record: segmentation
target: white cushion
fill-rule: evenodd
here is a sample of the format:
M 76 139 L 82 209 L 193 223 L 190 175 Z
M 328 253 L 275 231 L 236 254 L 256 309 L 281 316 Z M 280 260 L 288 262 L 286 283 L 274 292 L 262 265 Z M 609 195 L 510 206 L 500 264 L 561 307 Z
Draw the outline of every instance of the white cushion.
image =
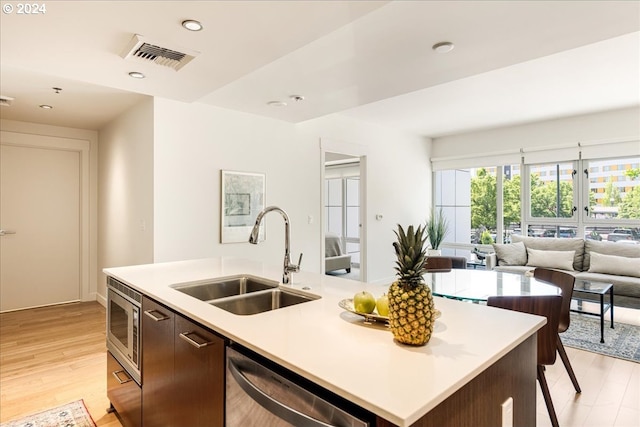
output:
M 599 273 L 619 275 L 635 277 L 640 277 L 640 258 L 635 258 L 611 255 L 607 255 L 596 252 L 591 252 L 590 266 L 588 271 L 592 273 Z
M 575 254 L 575 251 L 562 251 L 538 250 L 527 248 L 528 260 L 526 265 L 531 266 L 573 271 L 573 262 Z
M 522 241 L 517 243 L 507 244 L 492 244 L 495 252 L 499 266 L 524 266 L 527 261 L 527 254 L 525 245 Z

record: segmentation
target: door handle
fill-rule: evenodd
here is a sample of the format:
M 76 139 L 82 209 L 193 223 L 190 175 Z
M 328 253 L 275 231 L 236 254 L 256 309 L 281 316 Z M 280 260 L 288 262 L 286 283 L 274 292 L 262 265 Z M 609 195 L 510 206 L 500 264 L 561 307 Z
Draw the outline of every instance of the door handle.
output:
M 12 234 L 16 234 L 16 232 L 15 231 L 5 230 L 0 229 L 0 236 L 10 235 Z

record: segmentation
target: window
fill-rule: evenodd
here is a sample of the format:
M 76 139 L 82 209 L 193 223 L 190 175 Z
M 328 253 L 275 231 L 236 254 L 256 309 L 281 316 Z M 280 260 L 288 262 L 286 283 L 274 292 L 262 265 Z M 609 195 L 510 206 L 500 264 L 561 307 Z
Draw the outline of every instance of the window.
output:
M 342 178 L 337 178 L 333 179 L 325 179 L 326 203 L 326 222 L 325 227 L 326 231 L 342 236 L 343 234 L 343 207 Z
M 625 241 L 640 242 L 640 157 L 630 157 L 621 159 L 596 159 L 584 160 L 584 173 L 585 187 L 583 196 L 585 220 L 584 236 L 593 240 Z
M 526 169 L 529 177 L 528 181 L 529 197 L 528 203 L 530 216 L 532 218 L 571 218 L 575 212 L 574 195 L 574 182 L 575 170 L 571 162 L 566 163 L 552 163 L 533 165 L 528 165 Z
M 452 229 L 445 239 L 444 246 L 458 249 L 496 242 L 510 242 L 512 234 L 524 234 L 535 237 L 583 238 L 616 241 L 622 240 L 640 242 L 640 157 L 621 157 L 610 159 L 580 159 L 549 163 L 540 162 L 540 158 L 534 163 L 525 165 L 515 164 L 502 166 L 448 170 L 438 170 L 434 173 L 435 193 L 435 209 L 442 208 L 450 223 Z M 520 170 L 526 178 L 521 180 Z
M 491 244 L 497 241 L 501 243 L 510 241 L 510 237 L 514 232 L 519 233 L 521 212 L 520 211 L 520 165 L 505 165 L 492 167 L 437 171 L 435 175 L 436 191 L 436 210 L 442 209 L 450 224 L 450 230 L 444 241 L 465 244 Z

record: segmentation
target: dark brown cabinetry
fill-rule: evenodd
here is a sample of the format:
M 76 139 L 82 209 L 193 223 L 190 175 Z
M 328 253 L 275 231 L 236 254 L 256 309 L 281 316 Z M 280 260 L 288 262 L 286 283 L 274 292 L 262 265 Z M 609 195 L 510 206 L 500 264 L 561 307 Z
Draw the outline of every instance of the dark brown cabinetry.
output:
M 224 374 L 225 370 L 224 349 L 224 339 L 205 328 L 187 319 L 158 303 L 146 297 L 143 299 L 142 334 L 142 420 L 145 427 L 166 426 L 222 427 L 224 423 Z
M 141 420 L 141 388 L 131 377 L 127 372 L 111 354 L 107 351 L 107 395 L 113 407 L 117 412 L 120 420 L 124 427 L 138 427 L 142 425 Z

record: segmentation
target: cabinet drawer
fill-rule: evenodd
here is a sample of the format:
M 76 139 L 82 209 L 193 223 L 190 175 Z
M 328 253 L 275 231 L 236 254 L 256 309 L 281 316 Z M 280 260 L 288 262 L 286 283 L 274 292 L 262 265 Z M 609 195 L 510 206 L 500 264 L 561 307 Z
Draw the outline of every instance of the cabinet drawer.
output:
M 173 385 L 174 359 L 174 323 L 175 313 L 157 302 L 144 296 L 142 306 L 143 310 L 142 319 L 142 353 L 143 423 L 145 427 L 179 427 L 179 419 L 174 417 L 177 410 L 175 397 L 177 393 Z
M 141 416 L 141 389 L 138 385 L 114 357 L 107 351 L 107 395 L 112 405 L 115 409 L 124 427 L 138 427 L 142 425 Z
M 180 412 L 179 418 L 185 425 L 205 427 L 223 426 L 224 420 L 224 361 L 225 343 L 223 339 L 212 332 L 177 314 L 175 324 L 175 360 L 176 368 L 174 372 L 175 385 L 177 389 L 181 391 L 175 398 L 180 402 L 177 406 Z

